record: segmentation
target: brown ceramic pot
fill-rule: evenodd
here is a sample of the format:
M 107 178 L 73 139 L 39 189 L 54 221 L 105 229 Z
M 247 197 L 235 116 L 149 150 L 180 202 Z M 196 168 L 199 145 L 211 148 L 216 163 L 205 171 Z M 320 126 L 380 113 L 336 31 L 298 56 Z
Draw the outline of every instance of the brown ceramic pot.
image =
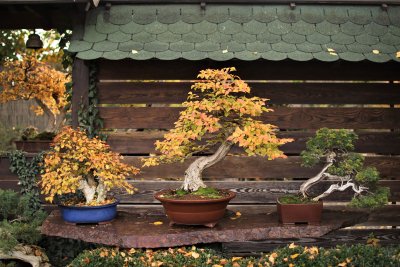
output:
M 229 193 L 228 197 L 217 199 L 185 200 L 169 199 L 164 198 L 159 196 L 166 193 L 168 191 L 161 191 L 155 194 L 155 198 L 160 201 L 163 205 L 166 213 L 170 221 L 170 225 L 176 224 L 193 225 L 203 225 L 209 227 L 214 227 L 217 223 L 224 215 L 228 204 L 230 200 L 234 198 L 237 195 L 235 193 L 228 190 L 225 190 Z
M 321 218 L 323 206 L 323 202 L 319 201 L 315 203 L 301 204 L 281 204 L 277 199 L 277 209 L 279 217 L 279 221 L 284 224 L 303 224 L 307 223 L 308 224 L 319 225 L 321 221 Z
M 18 150 L 22 150 L 26 152 L 34 153 L 38 153 L 44 151 L 44 150 L 48 150 L 50 149 L 50 145 L 52 141 L 53 140 L 27 140 L 25 141 L 15 141 L 16 146 Z

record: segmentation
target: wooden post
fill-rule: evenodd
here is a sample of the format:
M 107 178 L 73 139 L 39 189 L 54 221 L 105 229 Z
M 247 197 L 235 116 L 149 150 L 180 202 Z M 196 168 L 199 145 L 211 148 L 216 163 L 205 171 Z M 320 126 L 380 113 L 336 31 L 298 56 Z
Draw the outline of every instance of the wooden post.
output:
M 85 61 L 81 59 L 77 58 L 74 61 L 72 73 L 73 84 L 72 95 L 72 102 L 71 106 L 72 118 L 72 125 L 75 129 L 78 125 L 78 112 L 82 104 L 86 106 L 88 105 L 88 100 L 89 78 L 89 69 Z

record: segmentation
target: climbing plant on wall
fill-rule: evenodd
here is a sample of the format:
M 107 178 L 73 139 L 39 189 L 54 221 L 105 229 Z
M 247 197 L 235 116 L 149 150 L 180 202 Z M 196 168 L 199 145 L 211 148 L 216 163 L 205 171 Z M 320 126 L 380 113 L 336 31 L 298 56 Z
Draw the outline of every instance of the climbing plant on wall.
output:
M 39 190 L 37 185 L 38 174 L 42 171 L 43 153 L 39 153 L 30 160 L 26 157 L 22 151 L 17 150 L 9 153 L 10 167 L 11 172 L 17 174 L 19 178 L 19 183 L 21 187 L 21 193 L 24 195 L 30 195 L 29 203 L 29 207 L 33 210 L 41 210 L 41 204 L 39 196 Z
M 103 122 L 99 115 L 98 106 L 97 83 L 98 82 L 97 78 L 98 68 L 95 63 L 91 63 L 89 67 L 89 80 L 88 97 L 88 101 L 87 106 L 82 102 L 78 114 L 78 119 L 79 127 L 85 129 L 88 136 L 90 138 L 97 136 L 104 140 L 107 139 L 105 135 L 100 133 L 99 131 L 103 126 Z

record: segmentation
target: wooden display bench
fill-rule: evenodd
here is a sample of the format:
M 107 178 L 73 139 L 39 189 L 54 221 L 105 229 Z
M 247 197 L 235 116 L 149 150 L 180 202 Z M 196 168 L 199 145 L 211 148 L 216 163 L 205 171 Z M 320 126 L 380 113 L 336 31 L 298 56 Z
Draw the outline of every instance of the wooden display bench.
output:
M 368 214 L 363 212 L 330 210 L 324 210 L 321 225 L 282 225 L 278 223 L 278 217 L 276 213 L 246 212 L 239 216 L 234 211 L 228 211 L 223 219 L 213 229 L 202 226 L 189 226 L 179 225 L 169 226 L 168 219 L 159 208 L 153 209 L 145 209 L 119 210 L 117 219 L 105 225 L 71 225 L 63 221 L 58 210 L 53 211 L 43 224 L 42 229 L 42 234 L 52 236 L 75 239 L 96 243 L 127 248 L 151 248 L 170 247 L 210 243 L 224 243 L 277 239 L 300 238 L 318 238 L 338 229 L 357 224 L 368 220 Z

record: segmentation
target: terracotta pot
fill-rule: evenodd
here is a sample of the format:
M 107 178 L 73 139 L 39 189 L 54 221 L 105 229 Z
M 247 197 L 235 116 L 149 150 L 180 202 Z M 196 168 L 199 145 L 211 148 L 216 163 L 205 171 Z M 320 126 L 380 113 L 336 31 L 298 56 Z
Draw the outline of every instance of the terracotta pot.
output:
M 225 213 L 228 204 L 230 200 L 234 198 L 237 195 L 235 193 L 228 190 L 224 190 L 229 193 L 228 197 L 217 199 L 185 200 L 169 199 L 164 198 L 159 196 L 168 192 L 166 189 L 155 194 L 155 198 L 160 201 L 163 205 L 166 213 L 170 221 L 170 225 L 176 224 L 193 225 L 203 225 L 209 227 L 214 227 L 220 219 L 222 219 Z
M 301 204 L 281 204 L 277 199 L 277 209 L 279 217 L 279 221 L 284 224 L 306 224 L 304 223 L 315 225 L 319 225 L 321 221 L 321 218 L 323 206 L 323 202 L 319 201 L 315 203 Z
M 50 145 L 52 141 L 53 140 L 28 140 L 24 141 L 15 141 L 16 146 L 18 150 L 22 150 L 26 152 L 35 153 L 41 152 L 45 150 L 49 150 L 50 149 Z

